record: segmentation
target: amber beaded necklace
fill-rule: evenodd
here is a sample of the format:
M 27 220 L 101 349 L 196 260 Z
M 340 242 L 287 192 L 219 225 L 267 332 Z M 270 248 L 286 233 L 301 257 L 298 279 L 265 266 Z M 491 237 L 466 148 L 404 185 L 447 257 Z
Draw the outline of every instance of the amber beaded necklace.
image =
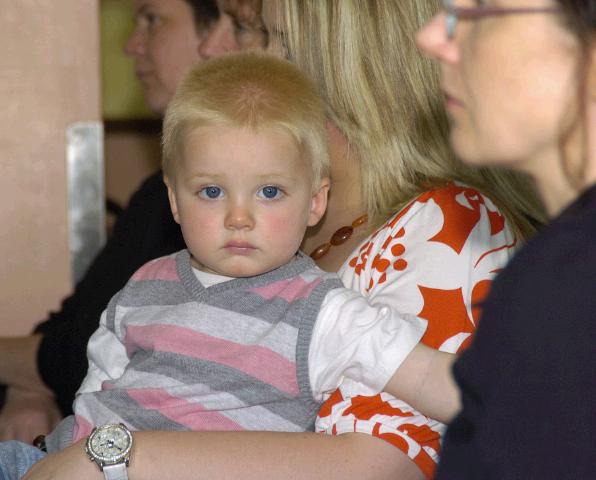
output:
M 350 226 L 344 226 L 335 231 L 329 242 L 324 243 L 316 248 L 310 253 L 310 257 L 316 261 L 328 253 L 332 246 L 337 246 L 343 244 L 352 236 L 354 229 L 366 223 L 368 219 L 368 215 L 364 214 L 353 221 Z

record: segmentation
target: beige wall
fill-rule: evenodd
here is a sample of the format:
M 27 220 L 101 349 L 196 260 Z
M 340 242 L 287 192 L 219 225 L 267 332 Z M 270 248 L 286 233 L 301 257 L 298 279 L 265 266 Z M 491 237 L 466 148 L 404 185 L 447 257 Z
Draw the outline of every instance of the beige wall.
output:
M 100 119 L 99 31 L 98 0 L 0 0 L 0 140 L 0 158 L 3 166 L 0 182 L 0 334 L 25 333 L 51 309 L 57 307 L 59 300 L 70 290 L 70 278 L 66 218 L 65 135 L 66 126 L 75 121 L 95 121 Z

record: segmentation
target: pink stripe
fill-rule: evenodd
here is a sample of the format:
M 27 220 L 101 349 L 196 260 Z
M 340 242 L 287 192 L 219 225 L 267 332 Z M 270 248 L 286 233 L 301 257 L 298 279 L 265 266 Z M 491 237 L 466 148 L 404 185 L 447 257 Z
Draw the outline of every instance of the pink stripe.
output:
M 322 281 L 318 278 L 312 282 L 306 282 L 302 277 L 297 277 L 290 280 L 283 280 L 263 287 L 259 287 L 251 289 L 248 291 L 255 293 L 268 300 L 277 297 L 281 298 L 290 303 L 299 299 L 308 297 L 314 288 Z
M 92 423 L 90 422 L 84 417 L 80 415 L 75 415 L 75 423 L 73 431 L 73 443 L 81 439 L 89 436 L 94 427 Z
M 268 348 L 257 345 L 244 345 L 214 337 L 181 327 L 166 325 L 158 325 L 136 326 L 132 325 L 127 327 L 124 344 L 130 357 L 136 348 L 140 348 L 149 350 L 153 349 L 164 352 L 170 352 L 187 356 L 193 358 L 211 361 L 234 368 L 289 394 L 297 395 L 299 391 L 296 379 L 295 364 Z
M 131 279 L 135 281 L 148 280 L 155 280 L 178 281 L 179 277 L 176 270 L 176 262 L 174 257 L 167 257 L 154 260 L 144 265 L 134 273 Z
M 192 430 L 231 430 L 235 431 L 244 430 L 240 425 L 219 413 L 205 409 L 201 404 L 193 404 L 182 398 L 176 397 L 171 395 L 163 389 L 132 389 L 127 391 L 128 395 L 136 401 L 139 405 L 145 409 L 157 411 L 162 415 L 173 421 L 185 426 Z

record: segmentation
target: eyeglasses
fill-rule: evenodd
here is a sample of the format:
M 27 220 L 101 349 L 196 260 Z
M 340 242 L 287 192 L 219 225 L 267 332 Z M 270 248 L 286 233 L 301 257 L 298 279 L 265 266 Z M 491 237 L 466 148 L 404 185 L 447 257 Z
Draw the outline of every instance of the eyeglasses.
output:
M 559 11 L 559 7 L 525 7 L 511 8 L 489 7 L 485 6 L 477 7 L 459 7 L 453 6 L 453 0 L 443 0 L 443 6 L 446 13 L 446 31 L 448 39 L 454 39 L 456 27 L 459 19 L 473 20 L 491 16 L 497 16 L 513 14 L 548 13 L 553 13 Z

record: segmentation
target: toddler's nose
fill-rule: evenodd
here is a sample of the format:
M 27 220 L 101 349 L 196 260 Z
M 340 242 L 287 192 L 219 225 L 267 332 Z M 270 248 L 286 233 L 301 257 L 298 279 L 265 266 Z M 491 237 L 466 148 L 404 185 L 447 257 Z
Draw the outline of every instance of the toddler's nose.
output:
M 239 230 L 248 229 L 252 229 L 255 223 L 253 214 L 248 207 L 241 205 L 235 204 L 230 206 L 225 219 L 225 227 L 229 229 Z

